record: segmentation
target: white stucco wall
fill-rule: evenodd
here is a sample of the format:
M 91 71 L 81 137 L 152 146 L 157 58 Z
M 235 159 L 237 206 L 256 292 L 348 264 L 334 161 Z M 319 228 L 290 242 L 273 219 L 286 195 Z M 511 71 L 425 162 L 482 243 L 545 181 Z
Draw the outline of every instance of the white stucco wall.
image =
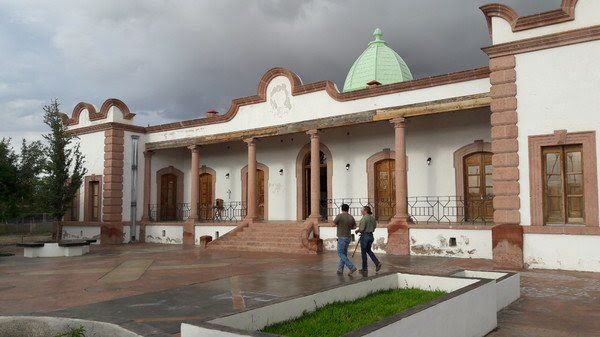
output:
M 80 150 L 84 158 L 85 163 L 84 166 L 87 170 L 86 176 L 93 175 L 98 175 L 103 176 L 104 170 L 104 131 L 80 135 L 77 137 L 79 138 Z M 83 221 L 84 219 L 85 186 L 84 183 L 80 189 L 79 206 L 79 221 Z
M 554 130 L 565 129 L 569 132 L 584 131 L 598 131 L 600 127 L 600 97 L 597 93 L 600 89 L 600 66 L 597 61 L 600 56 L 600 41 L 584 43 L 516 55 L 519 144 L 519 162 L 521 209 L 521 220 L 523 225 L 529 225 L 530 221 L 528 136 L 535 135 L 552 134 Z M 597 146 L 597 158 L 600 158 L 600 147 Z M 531 205 L 536 208 L 543 205 Z
M 583 271 L 600 272 L 600 236 L 582 235 L 563 235 L 541 234 L 524 234 L 524 264 L 530 268 L 573 270 Z
M 497 44 L 509 42 L 556 33 L 592 26 L 600 24 L 600 16 L 597 15 L 600 13 L 600 3 L 596 0 L 579 0 L 576 7 L 575 20 L 543 27 L 516 32 L 512 32 L 512 29 L 508 22 L 501 18 L 495 17 L 492 18 L 492 25 L 493 43 Z M 557 3 L 557 8 L 561 7 L 558 1 Z
M 343 102 L 334 101 L 325 91 L 316 92 L 295 96 L 291 96 L 291 85 L 286 76 L 278 76 L 271 81 L 267 87 L 267 102 L 250 105 L 240 107 L 236 116 L 230 121 L 226 122 L 176 130 L 159 132 L 148 134 L 148 142 L 154 142 L 186 138 L 190 137 L 224 133 L 285 124 L 358 112 L 430 101 L 489 92 L 489 79 L 480 79 L 397 93 Z
M 474 230 L 452 229 L 440 229 L 412 228 L 409 230 L 410 248 L 410 255 L 416 255 L 435 256 L 465 258 L 475 258 L 492 259 L 492 237 L 491 230 Z M 456 246 L 449 246 L 451 237 L 456 239 Z

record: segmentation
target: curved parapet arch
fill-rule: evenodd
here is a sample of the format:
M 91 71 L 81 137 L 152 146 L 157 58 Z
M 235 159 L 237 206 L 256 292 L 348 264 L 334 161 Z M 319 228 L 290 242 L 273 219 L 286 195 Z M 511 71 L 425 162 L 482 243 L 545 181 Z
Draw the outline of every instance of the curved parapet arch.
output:
M 68 118 L 67 125 L 71 126 L 78 125 L 80 121 L 81 113 L 85 110 L 88 114 L 88 119 L 91 121 L 96 121 L 106 119 L 111 108 L 116 107 L 121 113 L 124 120 L 132 120 L 135 115 L 134 113 L 131 113 L 127 105 L 122 101 L 118 99 L 114 98 L 110 98 L 105 101 L 102 105 L 98 113 L 96 109 L 91 103 L 82 102 L 78 103 L 74 108 L 70 118 Z
M 480 7 L 480 9 L 486 17 L 490 37 L 492 34 L 492 17 L 498 17 L 504 19 L 510 26 L 513 32 L 516 32 L 541 27 L 574 20 L 575 18 L 575 10 L 578 0 L 563 0 L 560 9 L 524 16 L 519 16 L 515 10 L 509 6 L 503 4 L 495 3 L 488 4 Z
M 118 99 L 114 98 L 108 98 L 102 105 L 100 110 L 100 114 L 104 117 L 101 118 L 106 118 L 111 107 L 115 107 L 119 109 L 122 113 L 123 119 L 130 120 L 135 116 L 135 114 L 130 112 L 130 111 L 127 105 L 122 101 Z

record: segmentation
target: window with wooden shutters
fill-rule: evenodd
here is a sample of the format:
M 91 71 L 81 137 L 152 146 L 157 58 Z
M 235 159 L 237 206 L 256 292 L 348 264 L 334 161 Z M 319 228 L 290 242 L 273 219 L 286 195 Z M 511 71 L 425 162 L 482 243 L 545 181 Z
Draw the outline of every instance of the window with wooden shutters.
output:
M 542 150 L 543 188 L 544 210 L 544 219 L 546 224 L 582 224 L 585 222 L 584 205 L 584 182 L 582 145 L 569 145 L 567 146 L 560 146 L 544 147 Z

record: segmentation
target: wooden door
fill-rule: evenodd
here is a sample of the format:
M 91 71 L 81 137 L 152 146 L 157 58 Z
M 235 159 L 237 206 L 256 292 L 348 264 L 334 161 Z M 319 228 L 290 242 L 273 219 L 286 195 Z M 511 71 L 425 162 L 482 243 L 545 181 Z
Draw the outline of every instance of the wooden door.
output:
M 208 220 L 212 219 L 212 212 L 214 204 L 213 197 L 213 176 L 209 173 L 202 173 L 199 178 L 199 194 L 200 196 L 198 213 L 201 220 Z
M 465 220 L 470 221 L 489 221 L 493 219 L 493 207 L 492 203 L 493 195 L 492 164 L 492 154 L 488 152 L 479 152 L 464 157 L 464 175 L 465 189 L 464 193 L 465 197 Z
M 256 215 L 258 220 L 265 220 L 265 196 L 266 190 L 265 192 L 264 184 L 265 178 L 264 171 L 260 170 L 257 170 L 256 187 L 257 195 L 256 193 L 257 201 L 257 213 Z
M 161 177 L 161 195 L 159 208 L 160 212 L 160 220 L 176 220 L 177 210 L 177 177 L 173 174 L 163 174 Z
M 375 208 L 374 212 L 376 217 L 379 221 L 388 221 L 393 217 L 395 210 L 395 160 L 391 159 L 387 159 L 377 162 L 375 165 L 375 199 L 374 204 Z

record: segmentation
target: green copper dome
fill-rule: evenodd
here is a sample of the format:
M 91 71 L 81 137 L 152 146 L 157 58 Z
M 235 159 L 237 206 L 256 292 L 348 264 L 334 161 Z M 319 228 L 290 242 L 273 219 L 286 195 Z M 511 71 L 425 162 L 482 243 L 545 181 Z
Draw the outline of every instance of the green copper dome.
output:
M 381 39 L 382 35 L 382 31 L 378 28 L 373 32 L 374 40 L 370 42 L 367 48 L 354 63 L 348 73 L 344 85 L 343 91 L 346 92 L 366 88 L 368 83 L 375 80 L 381 84 L 388 84 L 406 81 L 414 79 L 408 67 L 402 58 Z

